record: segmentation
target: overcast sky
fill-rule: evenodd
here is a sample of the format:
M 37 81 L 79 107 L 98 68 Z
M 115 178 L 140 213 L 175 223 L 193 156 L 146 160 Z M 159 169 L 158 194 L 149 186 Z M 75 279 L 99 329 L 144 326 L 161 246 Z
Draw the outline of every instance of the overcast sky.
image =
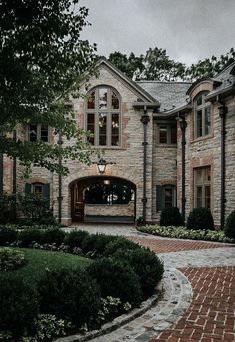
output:
M 92 25 L 84 30 L 82 37 L 98 45 L 98 54 L 108 57 L 111 52 L 118 51 L 129 54 L 131 52 L 138 54 L 144 54 L 149 47 L 157 47 L 166 49 L 169 56 L 175 60 L 189 64 L 213 55 L 219 56 L 229 51 L 231 47 L 235 47 L 235 0 L 80 0 L 80 6 L 85 6 L 90 9 L 88 18 Z

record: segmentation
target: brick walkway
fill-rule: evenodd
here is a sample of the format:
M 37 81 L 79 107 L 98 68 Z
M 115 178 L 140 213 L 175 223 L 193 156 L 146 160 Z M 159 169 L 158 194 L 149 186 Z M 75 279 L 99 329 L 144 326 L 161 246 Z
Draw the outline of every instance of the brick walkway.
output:
M 158 253 L 162 253 L 175 252 L 192 250 L 207 249 L 223 247 L 225 246 L 225 244 L 219 243 L 215 243 L 196 241 L 183 240 L 171 239 L 154 239 L 154 240 L 135 237 L 130 238 L 135 242 L 140 244 L 153 250 L 154 252 Z
M 189 308 L 180 320 L 170 329 L 163 332 L 157 337 L 150 340 L 152 342 L 213 342 L 224 341 L 229 342 L 235 341 L 235 267 L 215 267 L 209 268 L 206 267 L 202 268 L 191 268 L 181 269 L 181 272 L 190 280 L 193 290 L 193 297 L 192 302 Z

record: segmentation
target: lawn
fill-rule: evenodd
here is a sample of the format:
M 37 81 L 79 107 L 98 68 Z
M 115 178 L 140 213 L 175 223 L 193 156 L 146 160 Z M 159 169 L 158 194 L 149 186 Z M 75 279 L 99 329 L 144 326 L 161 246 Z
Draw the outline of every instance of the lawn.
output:
M 74 268 L 78 266 L 85 266 L 89 264 L 91 260 L 83 257 L 67 253 L 46 251 L 44 250 L 40 250 L 20 248 L 16 248 L 16 249 L 24 252 L 27 264 L 17 270 L 0 273 L 0 279 L 7 277 L 22 277 L 31 283 L 37 282 L 44 275 L 47 270 L 52 270 L 64 268 Z

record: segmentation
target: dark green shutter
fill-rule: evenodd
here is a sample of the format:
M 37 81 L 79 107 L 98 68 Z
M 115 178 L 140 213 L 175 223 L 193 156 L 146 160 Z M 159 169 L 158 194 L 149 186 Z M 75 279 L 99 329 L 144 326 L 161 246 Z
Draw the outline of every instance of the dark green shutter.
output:
M 157 185 L 156 188 L 156 209 L 158 210 L 162 210 L 164 208 L 163 197 L 163 187 L 159 185 Z
M 26 194 L 30 194 L 31 192 L 31 184 L 29 183 L 25 183 L 25 192 Z
M 43 187 L 43 196 L 47 198 L 49 201 L 50 199 L 50 184 L 48 183 L 46 184 L 44 184 Z

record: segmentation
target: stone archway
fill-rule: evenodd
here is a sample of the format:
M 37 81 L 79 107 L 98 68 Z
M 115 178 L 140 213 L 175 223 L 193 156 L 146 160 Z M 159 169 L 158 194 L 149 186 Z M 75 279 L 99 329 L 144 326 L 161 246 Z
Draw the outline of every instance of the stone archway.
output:
M 71 192 L 71 216 L 73 222 L 79 221 L 82 222 L 101 222 L 124 223 L 133 223 L 136 216 L 136 185 L 127 179 L 113 176 L 90 176 L 76 179 L 70 184 Z

